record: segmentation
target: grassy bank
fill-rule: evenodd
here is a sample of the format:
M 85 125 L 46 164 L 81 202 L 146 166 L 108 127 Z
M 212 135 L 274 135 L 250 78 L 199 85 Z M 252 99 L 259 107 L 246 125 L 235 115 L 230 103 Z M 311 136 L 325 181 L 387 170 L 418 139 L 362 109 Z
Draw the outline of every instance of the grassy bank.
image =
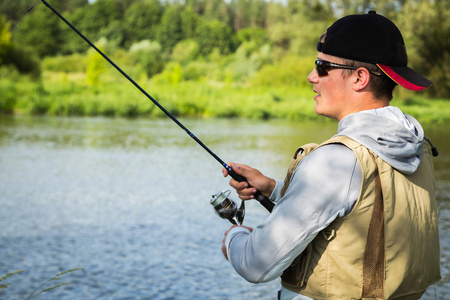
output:
M 158 108 L 135 87 L 124 78 L 120 77 L 103 78 L 95 85 L 86 84 L 85 75 L 81 73 L 56 73 L 46 72 L 39 83 L 21 76 L 0 79 L 0 111 L 4 113 L 61 115 L 70 116 L 109 116 L 132 117 L 157 117 L 164 116 L 163 112 Z M 175 84 L 154 83 L 142 78 L 138 83 L 153 97 L 173 115 L 181 116 L 225 118 L 233 117 L 262 119 L 281 118 L 293 120 L 320 119 L 314 112 L 314 94 L 310 87 L 246 87 L 229 84 L 205 82 L 182 82 Z M 398 106 L 405 112 L 414 116 L 422 122 L 450 122 L 450 101 L 443 99 L 422 99 L 419 94 L 415 94 L 399 89 L 392 104 Z

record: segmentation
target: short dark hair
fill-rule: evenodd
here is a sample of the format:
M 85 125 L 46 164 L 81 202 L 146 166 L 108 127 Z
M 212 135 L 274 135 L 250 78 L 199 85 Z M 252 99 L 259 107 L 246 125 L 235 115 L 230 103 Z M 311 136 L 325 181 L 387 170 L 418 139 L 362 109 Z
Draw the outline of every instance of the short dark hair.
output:
M 370 78 L 369 82 L 368 87 L 373 93 L 375 97 L 381 99 L 385 98 L 389 101 L 391 101 L 393 97 L 393 92 L 397 84 L 390 78 L 381 70 L 374 64 L 356 61 L 347 59 L 343 59 L 343 64 L 358 68 L 363 68 L 367 69 L 370 73 Z M 347 75 L 351 74 L 354 70 L 343 70 L 343 74 Z M 381 75 L 376 75 L 371 72 L 379 73 Z

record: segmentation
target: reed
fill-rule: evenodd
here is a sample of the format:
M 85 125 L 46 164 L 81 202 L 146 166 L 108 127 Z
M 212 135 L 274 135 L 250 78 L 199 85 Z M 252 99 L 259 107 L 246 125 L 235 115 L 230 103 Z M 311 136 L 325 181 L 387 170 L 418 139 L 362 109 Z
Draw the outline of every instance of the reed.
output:
M 69 284 L 71 282 L 59 282 L 65 274 L 77 271 L 84 271 L 84 268 L 73 268 L 59 273 L 53 277 L 44 282 L 30 293 L 24 300 L 28 300 L 38 296 L 39 295 Z M 1 282 L 16 274 L 22 273 L 24 271 L 22 270 L 12 272 L 8 273 L 0 278 L 0 282 Z M 7 288 L 11 283 L 7 283 L 5 284 L 0 284 L 0 289 Z

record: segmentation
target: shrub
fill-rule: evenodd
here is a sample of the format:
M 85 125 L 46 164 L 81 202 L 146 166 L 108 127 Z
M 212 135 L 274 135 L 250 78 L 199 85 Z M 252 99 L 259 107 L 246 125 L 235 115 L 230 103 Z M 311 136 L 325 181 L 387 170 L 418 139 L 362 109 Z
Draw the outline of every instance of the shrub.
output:
M 65 73 L 74 72 L 84 72 L 87 67 L 87 56 L 77 53 L 75 54 L 67 55 L 63 56 L 63 55 L 52 57 L 47 57 L 42 60 L 42 67 L 44 70 L 56 72 L 67 72 Z
M 305 87 L 309 86 L 307 79 L 307 77 L 314 67 L 314 56 L 300 58 L 293 55 L 288 55 L 279 62 L 273 65 L 266 65 L 249 80 L 252 85 L 257 86 L 292 86 Z
M 183 72 L 182 68 L 180 64 L 175 62 L 170 62 L 166 67 L 162 73 L 158 74 L 151 79 L 155 81 L 155 83 L 166 83 L 175 84 L 180 83 L 183 77 Z
M 197 58 L 200 52 L 199 44 L 195 41 L 191 39 L 187 40 L 183 40 L 176 44 L 172 52 L 171 56 L 172 60 L 180 63 L 183 64 L 193 61 Z
M 163 47 L 157 42 L 148 40 L 144 40 L 139 42 L 132 45 L 129 51 L 131 56 L 136 62 L 141 64 L 144 68 L 150 77 L 162 71 L 164 64 L 161 52 Z
M 16 105 L 17 99 L 17 91 L 15 85 L 9 81 L 2 81 L 4 80 L 0 81 L 0 94 L 2 95 L 0 98 L 0 113 L 13 113 Z

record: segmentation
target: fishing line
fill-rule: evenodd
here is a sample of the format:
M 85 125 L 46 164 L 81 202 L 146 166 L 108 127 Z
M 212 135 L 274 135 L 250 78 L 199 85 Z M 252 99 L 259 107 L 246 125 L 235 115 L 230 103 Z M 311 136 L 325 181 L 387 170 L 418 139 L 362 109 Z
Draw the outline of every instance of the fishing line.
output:
M 189 130 L 176 118 L 169 112 L 157 101 L 150 95 L 137 83 L 129 76 L 118 66 L 105 54 L 98 48 L 67 20 L 47 2 L 44 0 L 40 1 L 45 5 L 51 10 L 63 21 L 94 49 L 137 88 L 181 128 L 193 139 L 205 150 L 219 162 L 223 167 L 227 169 L 229 175 L 234 179 L 239 182 L 246 181 L 246 179 L 238 174 L 211 150 Z M 258 191 L 255 195 L 255 199 L 259 201 L 270 213 L 275 205 L 267 198 Z M 30 7 L 27 12 L 31 10 L 37 4 Z

